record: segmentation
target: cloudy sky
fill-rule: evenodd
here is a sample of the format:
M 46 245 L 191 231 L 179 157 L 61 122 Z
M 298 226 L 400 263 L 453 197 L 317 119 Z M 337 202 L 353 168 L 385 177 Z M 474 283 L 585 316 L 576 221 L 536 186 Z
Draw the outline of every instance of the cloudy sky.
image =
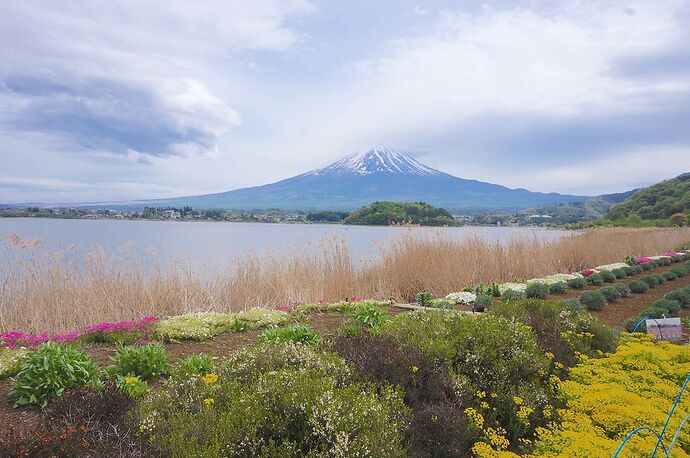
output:
M 690 3 L 686 0 L 612 1 L 507 1 L 223 0 L 73 0 L 67 1 L 13 0 L 0 2 L 0 202 L 75 202 L 176 196 L 221 191 L 273 181 L 319 167 L 377 143 L 389 144 L 431 166 L 464 177 L 531 189 L 592 195 L 625 190 L 690 171 Z

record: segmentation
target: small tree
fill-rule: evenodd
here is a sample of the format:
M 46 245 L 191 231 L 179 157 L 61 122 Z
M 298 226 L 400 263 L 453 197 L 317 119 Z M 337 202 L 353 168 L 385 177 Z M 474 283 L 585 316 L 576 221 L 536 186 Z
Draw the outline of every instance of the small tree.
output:
M 676 213 L 672 215 L 670 219 L 671 223 L 677 226 L 683 226 L 687 224 L 687 217 L 688 216 L 683 213 Z

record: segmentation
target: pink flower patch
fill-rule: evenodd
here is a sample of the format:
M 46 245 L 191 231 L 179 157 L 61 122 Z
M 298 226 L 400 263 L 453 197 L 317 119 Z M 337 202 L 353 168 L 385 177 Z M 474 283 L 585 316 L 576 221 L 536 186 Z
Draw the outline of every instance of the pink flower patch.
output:
M 587 277 L 595 273 L 596 273 L 596 271 L 592 269 L 586 269 L 582 271 L 581 270 L 581 274 L 586 277 Z
M 636 261 L 640 264 L 645 264 L 653 261 L 651 258 L 647 257 L 639 257 L 641 258 L 636 258 Z

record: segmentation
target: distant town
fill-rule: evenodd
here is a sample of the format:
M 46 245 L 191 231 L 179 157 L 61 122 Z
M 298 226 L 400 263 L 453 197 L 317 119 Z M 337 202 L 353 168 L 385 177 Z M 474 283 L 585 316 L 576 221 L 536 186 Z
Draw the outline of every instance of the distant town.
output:
M 22 208 L 11 207 L 9 208 L 0 208 L 0 217 L 25 217 L 71 219 L 149 220 L 156 221 L 199 221 L 246 222 L 297 224 L 324 223 L 341 224 L 350 213 L 343 211 L 322 211 L 312 212 L 308 211 L 271 209 L 250 211 L 214 209 L 196 210 L 191 207 L 145 207 L 140 210 L 94 209 L 61 207 L 57 208 L 29 207 Z M 455 214 L 456 225 L 507 226 L 558 226 L 551 215 L 543 214 L 508 213 L 487 213 L 483 214 Z

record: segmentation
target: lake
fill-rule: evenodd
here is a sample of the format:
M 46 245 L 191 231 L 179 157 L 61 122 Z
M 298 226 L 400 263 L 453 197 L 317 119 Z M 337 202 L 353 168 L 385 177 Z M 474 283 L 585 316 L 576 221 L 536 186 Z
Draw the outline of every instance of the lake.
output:
M 330 225 L 326 224 L 290 224 L 156 221 L 18 218 L 0 218 L 0 237 L 3 241 L 0 250 L 8 251 L 7 237 L 12 234 L 18 234 L 24 239 L 34 238 L 41 240 L 41 249 L 78 259 L 96 246 L 102 247 L 108 255 L 119 262 L 138 259 L 146 265 L 168 265 L 172 262 L 180 263 L 197 271 L 225 269 L 236 260 L 252 252 L 258 256 L 287 256 L 315 248 L 333 238 L 339 238 L 347 244 L 355 261 L 361 263 L 378 258 L 380 246 L 394 238 L 410 234 L 419 237 L 433 237 L 439 235 L 455 239 L 476 235 L 501 243 L 517 236 L 535 237 L 539 239 L 552 239 L 568 235 L 568 231 L 534 228 L 492 227 L 387 227 Z

